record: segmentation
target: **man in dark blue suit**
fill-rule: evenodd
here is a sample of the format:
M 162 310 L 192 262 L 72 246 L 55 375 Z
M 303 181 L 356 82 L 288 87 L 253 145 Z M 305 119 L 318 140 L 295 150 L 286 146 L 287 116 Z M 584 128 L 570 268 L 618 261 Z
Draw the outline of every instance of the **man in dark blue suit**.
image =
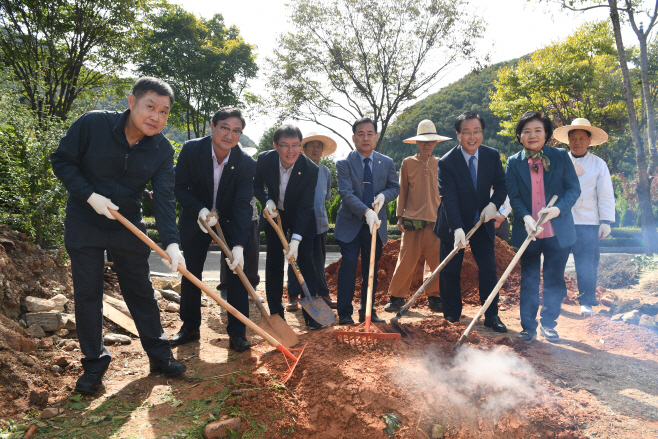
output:
M 456 133 L 460 144 L 443 156 L 439 162 L 438 183 L 441 200 L 434 232 L 441 240 L 441 261 L 456 247 L 462 248 L 440 273 L 440 287 L 443 303 L 444 318 L 451 323 L 459 321 L 462 310 L 462 303 L 460 283 L 463 258 L 464 253 L 463 248 L 470 243 L 471 250 L 478 267 L 479 288 L 481 303 L 485 302 L 497 282 L 494 248 L 495 234 L 494 219 L 507 194 L 505 176 L 498 150 L 482 145 L 485 123 L 481 115 L 474 112 L 467 112 L 460 115 L 455 122 Z M 507 329 L 498 316 L 498 294 L 485 313 L 484 325 L 498 332 L 506 332 Z M 484 216 L 484 223 L 466 243 L 465 235 L 481 217 Z
M 244 266 L 244 249 L 249 247 L 249 232 L 252 214 L 253 181 L 255 170 L 255 161 L 237 145 L 245 125 L 245 121 L 239 108 L 223 107 L 216 112 L 211 122 L 211 135 L 186 142 L 181 151 L 176 168 L 175 196 L 182 207 L 179 225 L 182 246 L 188 270 L 200 280 L 208 249 L 212 239 L 200 222 L 203 218 L 212 228 L 216 223 L 215 217 L 208 217 L 211 211 L 218 213 L 220 225 L 234 257 L 233 263 L 228 265 L 232 271 L 239 265 Z M 201 310 L 201 290 L 184 277 L 181 286 L 181 300 L 180 315 L 183 325 L 178 333 L 169 340 L 173 346 L 200 339 Z M 247 317 L 249 313 L 247 291 L 237 275 L 230 270 L 228 274 L 227 300 L 230 304 Z M 251 347 L 245 335 L 246 326 L 229 312 L 227 330 L 229 337 L 229 347 L 239 352 L 245 351 Z

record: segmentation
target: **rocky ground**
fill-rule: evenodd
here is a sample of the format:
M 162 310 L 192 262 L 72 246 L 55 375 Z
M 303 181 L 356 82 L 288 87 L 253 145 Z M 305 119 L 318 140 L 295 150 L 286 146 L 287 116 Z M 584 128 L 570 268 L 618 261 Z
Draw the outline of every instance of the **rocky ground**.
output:
M 613 317 L 608 306 L 601 306 L 596 315 L 585 319 L 574 301 L 572 283 L 557 328 L 561 337 L 557 344 L 540 340 L 529 345 L 514 342 L 520 328 L 514 283 L 507 284 L 499 315 L 511 330 L 504 337 L 477 324 L 465 347 L 454 354 L 452 347 L 479 308 L 470 304 L 473 293 L 466 289 L 466 304 L 461 324 L 448 324 L 421 303 L 402 319 L 409 335 L 397 347 L 349 345 L 335 341 L 335 327 L 306 333 L 301 312 L 285 314 L 306 348 L 292 376 L 283 386 L 280 381 L 288 368 L 282 355 L 249 331 L 248 336 L 254 348 L 240 355 L 229 350 L 225 332 L 226 312 L 210 301 L 203 311 L 202 340 L 173 349 L 177 358 L 188 366 L 185 376 L 171 379 L 148 373 L 148 361 L 137 338 L 106 320 L 106 332 L 130 337 L 130 345 L 110 344 L 113 359 L 102 392 L 93 396 L 74 395 L 71 391 L 80 372 L 75 330 L 71 328 L 72 298 L 68 270 L 56 257 L 33 246 L 6 228 L 0 228 L 0 281 L 2 285 L 2 314 L 0 318 L 0 393 L 0 437 L 22 437 L 29 424 L 38 426 L 34 437 L 79 438 L 105 437 L 150 438 L 201 437 L 207 425 L 225 421 L 235 431 L 230 437 L 317 437 L 321 438 L 388 437 L 514 438 L 539 437 L 602 437 L 629 438 L 658 437 L 658 339 L 655 330 L 635 324 L 631 318 Z M 630 288 L 599 291 L 599 297 L 608 296 L 613 310 L 649 316 L 656 300 L 649 275 Z M 42 336 L 27 321 L 28 307 L 52 305 L 29 297 L 52 300 L 60 294 L 69 301 L 42 312 L 62 315 L 53 320 L 61 327 Z M 170 336 L 180 327 L 175 299 L 164 279 L 154 278 L 154 285 L 165 293 L 160 300 L 165 329 Z M 387 319 L 394 316 L 383 311 L 386 291 L 380 291 L 376 299 L 378 314 Z M 121 296 L 109 275 L 105 293 L 117 299 Z M 205 433 L 206 437 L 218 437 L 226 431 L 220 428 Z M 258 321 L 258 312 L 252 303 L 251 318 Z M 380 325 L 383 331 L 394 331 L 389 325 Z M 262 282 L 258 293 L 264 295 Z

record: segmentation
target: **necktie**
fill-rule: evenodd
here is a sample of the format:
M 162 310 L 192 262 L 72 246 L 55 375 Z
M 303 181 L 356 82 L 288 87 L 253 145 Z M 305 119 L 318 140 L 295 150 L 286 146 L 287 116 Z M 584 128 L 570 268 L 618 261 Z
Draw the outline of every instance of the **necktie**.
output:
M 364 182 L 363 180 L 364 187 L 364 203 L 367 207 L 371 208 L 374 201 L 374 197 L 373 178 L 372 171 L 369 164 L 371 160 L 370 158 L 364 158 Z
M 468 165 L 472 180 L 477 193 L 477 176 L 475 167 L 474 162 L 475 157 L 471 156 L 469 159 Z M 479 218 L 479 212 L 477 209 L 475 217 L 474 222 L 477 222 Z

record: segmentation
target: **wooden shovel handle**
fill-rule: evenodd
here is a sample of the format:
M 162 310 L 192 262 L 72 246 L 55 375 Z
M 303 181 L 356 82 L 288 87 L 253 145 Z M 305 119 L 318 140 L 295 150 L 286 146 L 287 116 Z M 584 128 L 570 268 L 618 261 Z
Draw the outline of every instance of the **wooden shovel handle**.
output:
M 369 266 L 368 284 L 365 314 L 366 322 L 366 327 L 365 332 L 369 332 L 369 328 L 371 320 L 373 295 L 374 270 L 376 257 L 376 243 L 378 228 L 379 227 L 376 222 L 373 225 L 371 233 L 371 244 Z M 378 215 L 381 206 L 378 203 L 373 210 Z

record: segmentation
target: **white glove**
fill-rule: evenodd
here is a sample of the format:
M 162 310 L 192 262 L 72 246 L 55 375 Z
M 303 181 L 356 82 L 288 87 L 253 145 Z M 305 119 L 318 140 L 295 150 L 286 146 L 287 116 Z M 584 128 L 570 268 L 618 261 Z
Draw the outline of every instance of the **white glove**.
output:
M 493 219 L 497 216 L 498 212 L 494 203 L 490 202 L 483 210 L 481 213 L 481 217 L 484 217 L 484 221 L 485 223 Z
M 112 203 L 110 199 L 98 194 L 94 192 L 90 196 L 87 201 L 98 214 L 103 215 L 112 220 L 116 219 L 109 211 L 108 209 L 117 210 L 118 212 L 119 207 Z
M 525 224 L 525 228 L 528 236 L 530 236 L 536 233 L 538 235 L 543 231 L 543 227 L 537 227 L 536 223 L 530 214 L 523 217 L 523 219 Z M 532 241 L 534 241 L 537 239 L 533 236 Z
M 242 269 L 244 268 L 244 259 L 243 250 L 244 250 L 242 246 L 235 246 L 231 249 L 233 257 L 233 263 L 227 257 L 226 260 L 229 269 L 235 273 L 238 266 Z
M 265 208 L 268 212 L 272 218 L 276 218 L 278 215 L 276 204 L 272 200 L 268 200 L 266 203 Z
M 455 230 L 454 235 L 454 247 L 465 248 L 468 243 L 466 240 L 465 234 L 462 228 L 459 228 Z
M 380 193 L 374 199 L 372 206 L 374 210 L 379 203 L 379 209 L 380 211 L 385 202 L 385 197 L 384 195 Z
M 208 233 L 204 226 L 202 225 L 201 220 L 206 221 L 207 225 L 211 227 L 215 226 L 217 222 L 217 217 L 214 215 L 209 215 L 212 213 L 208 209 L 204 207 L 199 213 L 197 222 L 202 232 Z
M 288 253 L 285 254 L 285 259 L 289 260 L 292 257 L 294 261 L 295 260 L 297 259 L 298 253 L 298 249 L 300 241 L 296 239 L 293 239 L 289 244 L 289 249 Z
M 381 223 L 381 221 L 379 218 L 377 213 L 376 213 L 371 209 L 370 209 L 366 211 L 365 218 L 370 230 L 370 233 L 372 233 L 374 223 L 375 225 L 376 223 L 378 228 Z
M 601 240 L 605 238 L 609 235 L 611 231 L 611 227 L 610 224 L 604 223 L 600 224 L 598 236 L 599 240 Z
M 538 213 L 538 215 L 544 214 L 545 213 L 547 214 L 545 219 L 544 222 L 547 222 L 558 216 L 560 214 L 560 210 L 558 207 L 552 206 L 554 207 L 545 207 L 541 209 Z
M 166 252 L 172 260 L 171 265 L 167 260 L 163 258 L 162 260 L 165 265 L 173 272 L 178 272 L 178 265 L 180 264 L 184 267 L 186 267 L 184 258 L 180 251 L 178 244 L 172 243 L 167 246 Z

